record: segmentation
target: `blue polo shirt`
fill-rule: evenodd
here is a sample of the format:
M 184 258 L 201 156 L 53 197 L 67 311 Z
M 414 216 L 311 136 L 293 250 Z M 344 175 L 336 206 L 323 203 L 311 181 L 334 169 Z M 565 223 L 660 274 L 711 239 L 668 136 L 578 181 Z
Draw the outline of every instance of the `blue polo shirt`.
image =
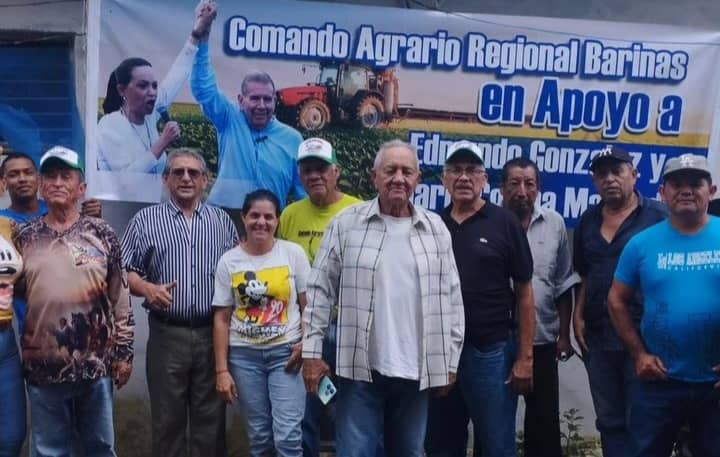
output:
M 612 240 L 608 242 L 601 233 L 603 203 L 590 207 L 584 212 L 574 232 L 574 267 L 585 283 L 585 303 L 584 316 L 587 332 L 597 337 L 604 349 L 624 349 L 623 344 L 617 336 L 611 323 L 607 309 L 607 298 L 621 252 L 632 237 L 641 231 L 665 219 L 668 214 L 666 207 L 661 202 L 643 197 L 637 192 L 638 206 L 623 222 Z M 633 320 L 639 325 L 642 314 L 642 299 L 638 293 L 631 305 L 630 309 Z
M 8 208 L 0 210 L 0 216 L 13 220 L 17 224 L 23 224 L 43 215 L 47 212 L 47 204 L 42 200 L 38 200 L 38 211 L 30 214 L 16 212 Z M 13 301 L 13 307 L 18 324 L 19 334 L 22 334 L 23 319 L 24 319 L 26 308 L 26 303 L 23 298 L 15 297 Z

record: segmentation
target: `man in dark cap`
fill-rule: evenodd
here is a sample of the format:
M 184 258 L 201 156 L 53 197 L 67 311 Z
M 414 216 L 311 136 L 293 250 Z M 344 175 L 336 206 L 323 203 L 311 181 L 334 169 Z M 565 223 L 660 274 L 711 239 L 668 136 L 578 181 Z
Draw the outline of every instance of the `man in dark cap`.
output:
M 574 266 L 582 280 L 576 291 L 576 305 L 573 317 L 575 335 L 584 357 L 593 401 L 597 417 L 596 426 L 601 436 L 603 455 L 621 457 L 628 455 L 629 445 L 627 424 L 631 383 L 634 379 L 634 367 L 632 359 L 617 335 L 610 321 L 607 308 L 607 297 L 620 254 L 630 238 L 639 232 L 665 219 L 668 210 L 659 202 L 645 198 L 635 190 L 637 171 L 633 165 L 631 155 L 617 146 L 607 146 L 593 158 L 590 167 L 593 183 L 601 198 L 600 203 L 587 209 L 581 217 L 574 234 Z M 637 327 L 642 313 L 641 297 L 630 297 L 628 308 L 631 322 Z
M 720 359 L 720 238 L 720 219 L 707 216 L 708 203 L 717 189 L 712 183 L 709 164 L 704 156 L 684 154 L 667 161 L 659 193 L 670 212 L 669 219 L 634 236 L 622 251 L 608 299 L 610 316 L 617 332 L 633 359 L 638 380 L 633 390 L 629 428 L 633 456 L 651 456 L 670 455 L 679 429 L 686 422 L 690 424 L 692 454 L 699 456 L 720 456 L 720 411 L 718 407 Z M 639 332 L 630 311 L 637 291 L 644 297 L 644 310 Z

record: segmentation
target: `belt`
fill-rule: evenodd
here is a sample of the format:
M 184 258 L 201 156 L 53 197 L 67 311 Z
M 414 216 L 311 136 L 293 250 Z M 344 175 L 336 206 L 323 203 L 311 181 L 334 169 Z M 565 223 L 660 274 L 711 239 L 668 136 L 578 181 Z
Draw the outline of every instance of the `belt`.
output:
M 198 317 L 193 317 L 188 320 L 173 318 L 167 315 L 164 315 L 155 311 L 150 311 L 148 316 L 159 322 L 171 326 L 189 328 L 203 328 L 212 326 L 213 322 L 212 316 Z
M 2 320 L 4 321 L 0 321 L 0 331 L 2 331 L 10 329 L 12 326 L 12 320 Z

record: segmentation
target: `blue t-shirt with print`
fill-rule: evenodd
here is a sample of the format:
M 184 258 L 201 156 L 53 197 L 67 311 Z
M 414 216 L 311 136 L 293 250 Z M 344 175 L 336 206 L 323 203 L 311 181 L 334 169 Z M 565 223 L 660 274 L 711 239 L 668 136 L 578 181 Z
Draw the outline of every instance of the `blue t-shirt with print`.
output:
M 641 323 L 641 334 L 648 351 L 661 359 L 668 370 L 668 378 L 691 382 L 704 382 L 717 381 L 719 377 L 711 368 L 720 362 L 720 219 L 710 215 L 709 223 L 698 233 L 686 235 L 675 230 L 668 221 L 661 222 L 639 233 L 630 240 L 621 254 L 615 274 L 615 279 L 628 286 L 641 290 L 644 297 L 644 311 Z

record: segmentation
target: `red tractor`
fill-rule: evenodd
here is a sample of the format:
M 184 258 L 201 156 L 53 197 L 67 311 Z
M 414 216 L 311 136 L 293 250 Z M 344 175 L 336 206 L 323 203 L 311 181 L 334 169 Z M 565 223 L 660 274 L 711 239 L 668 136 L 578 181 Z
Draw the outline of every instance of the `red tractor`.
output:
M 320 75 L 314 84 L 310 83 L 306 86 L 292 87 L 278 90 L 277 95 L 278 100 L 277 115 L 282 122 L 310 131 L 319 130 L 332 123 L 341 122 L 350 122 L 365 128 L 376 128 L 392 119 L 397 114 L 399 85 L 392 69 L 387 69 L 376 71 L 368 67 L 354 64 L 333 62 L 321 62 L 320 67 Z

